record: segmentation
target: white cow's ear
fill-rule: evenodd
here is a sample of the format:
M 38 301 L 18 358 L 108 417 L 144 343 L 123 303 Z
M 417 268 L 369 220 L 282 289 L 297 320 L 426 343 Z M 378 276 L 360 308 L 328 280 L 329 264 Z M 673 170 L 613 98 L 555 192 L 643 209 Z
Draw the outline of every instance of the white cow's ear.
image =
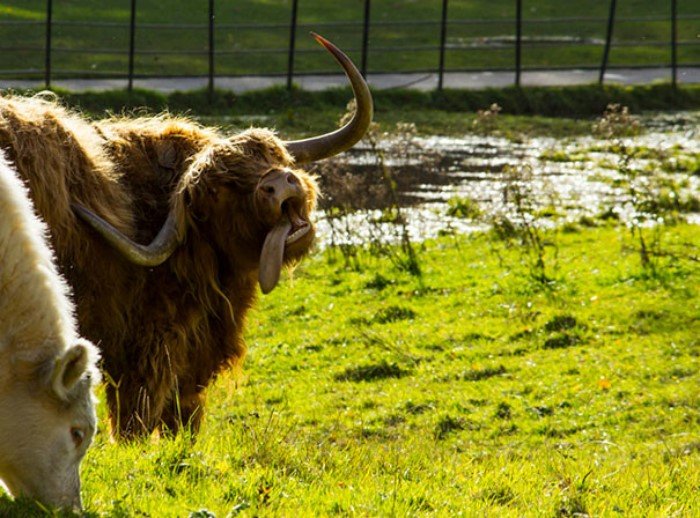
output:
M 54 391 L 58 397 L 64 400 L 68 400 L 68 394 L 82 376 L 86 369 L 88 364 L 89 354 L 88 348 L 82 342 L 69 348 L 60 356 L 56 359 L 51 379 L 51 384 Z

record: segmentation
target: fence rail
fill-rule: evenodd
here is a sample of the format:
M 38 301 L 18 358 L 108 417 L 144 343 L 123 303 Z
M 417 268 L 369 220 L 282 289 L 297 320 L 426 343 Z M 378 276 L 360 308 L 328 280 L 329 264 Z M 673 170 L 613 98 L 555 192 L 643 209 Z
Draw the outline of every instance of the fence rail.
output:
M 601 23 L 607 22 L 608 17 L 557 17 L 529 18 L 525 20 L 526 25 L 559 23 L 566 24 L 574 22 Z M 64 20 L 52 20 L 52 26 L 61 26 L 125 28 L 131 26 L 129 22 L 86 21 Z M 209 22 L 197 23 L 172 23 L 136 22 L 136 27 L 142 29 L 207 29 Z M 283 23 L 216 23 L 216 29 L 288 29 L 291 25 Z M 456 19 L 446 20 L 447 25 L 482 25 L 486 24 L 507 25 L 513 23 L 514 19 L 504 18 L 491 19 L 477 18 L 470 19 Z M 442 24 L 440 20 L 402 20 L 396 21 L 382 20 L 371 22 L 371 27 L 380 27 L 422 25 L 434 26 Z M 298 23 L 296 27 L 322 28 L 345 27 L 358 27 L 363 25 L 363 21 L 350 20 L 346 21 L 332 21 L 308 23 Z M 649 15 L 650 16 L 618 17 L 616 22 L 664 22 L 670 20 L 662 17 Z M 47 21 L 31 20 L 0 20 L 0 26 L 46 26 Z M 682 20 L 700 20 L 700 14 L 682 15 Z
M 215 0 L 208 0 L 208 11 L 202 23 L 164 23 L 138 22 L 138 0 L 130 0 L 129 21 L 56 20 L 54 1 L 46 0 L 45 20 L 0 20 L 0 31 L 44 32 L 35 41 L 0 46 L 3 56 L 24 55 L 13 63 L 0 62 L 0 76 L 21 79 L 43 77 L 47 87 L 54 78 L 75 77 L 105 77 L 127 79 L 127 88 L 132 91 L 135 78 L 182 76 L 207 76 L 209 93 L 213 93 L 216 77 L 248 75 L 286 76 L 288 88 L 292 88 L 294 77 L 314 73 L 335 73 L 336 69 L 317 69 L 311 72 L 299 66 L 299 59 L 320 55 L 322 51 L 297 45 L 297 33 L 307 30 L 343 30 L 357 35 L 354 44 L 342 45 L 347 53 L 360 55 L 359 64 L 363 74 L 399 71 L 389 56 L 411 53 L 436 56 L 432 65 L 428 57 L 402 67 L 400 72 L 434 72 L 438 74 L 438 88 L 443 89 L 443 77 L 446 72 L 513 69 L 515 85 L 519 85 L 522 71 L 547 69 L 598 69 L 601 84 L 609 68 L 644 66 L 629 60 L 611 64 L 610 59 L 615 50 L 668 49 L 668 56 L 656 52 L 656 60 L 647 57 L 646 66 L 669 66 L 671 82 L 676 86 L 678 66 L 700 66 L 700 40 L 692 29 L 689 37 L 679 36 L 679 23 L 689 24 L 700 19 L 700 13 L 678 14 L 677 0 L 666 0 L 669 15 L 617 16 L 617 0 L 610 0 L 608 16 L 573 16 L 523 18 L 523 12 L 533 0 L 513 0 L 513 18 L 449 18 L 450 0 L 433 0 L 439 7 L 438 18 L 397 20 L 372 19 L 372 0 L 363 0 L 360 19 L 307 23 L 299 21 L 299 5 L 303 0 L 290 0 L 289 22 L 249 23 L 216 23 Z M 86 30 L 114 31 L 128 34 L 123 44 L 81 46 L 79 37 L 58 41 L 59 32 Z M 253 31 L 257 34 L 288 31 L 288 45 L 247 48 L 229 43 L 243 31 Z M 646 36 L 615 39 L 617 28 L 631 24 L 659 24 L 668 29 L 667 39 L 650 39 Z M 139 65 L 139 57 L 156 63 L 159 57 L 174 59 L 178 56 L 200 61 L 193 69 L 183 64 L 176 74 L 163 67 Z M 583 23 L 604 35 L 568 36 L 542 34 L 542 29 Z M 373 42 L 373 35 L 397 29 L 427 30 L 426 42 L 411 43 L 395 37 L 379 37 Z M 176 48 L 173 38 L 158 40 L 152 35 L 167 31 L 188 31 L 198 34 L 190 48 Z M 462 27 L 499 27 L 509 28 L 503 33 L 466 37 L 450 36 Z M 67 65 L 57 66 L 60 56 L 116 57 L 96 66 L 82 68 L 75 57 Z M 551 62 L 541 57 L 541 53 L 553 49 L 570 50 L 575 58 L 564 64 Z M 492 52 L 500 57 L 491 61 L 480 54 L 480 61 L 472 62 L 464 56 L 467 52 Z M 32 61 L 29 56 L 43 55 L 43 65 L 21 66 Z M 381 56 L 381 64 L 372 66 L 371 58 Z M 139 35 L 150 35 L 148 44 L 139 41 Z M 598 59 L 591 51 L 600 47 Z M 542 62 L 527 60 L 536 55 Z M 502 52 L 512 52 L 511 59 Z M 4 42 L 15 40 L 4 36 Z M 688 57 L 682 58 L 681 48 Z

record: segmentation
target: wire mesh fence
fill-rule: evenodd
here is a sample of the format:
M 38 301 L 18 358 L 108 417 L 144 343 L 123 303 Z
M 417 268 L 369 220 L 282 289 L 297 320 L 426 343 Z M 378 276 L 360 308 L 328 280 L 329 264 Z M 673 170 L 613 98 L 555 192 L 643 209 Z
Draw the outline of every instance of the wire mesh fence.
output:
M 668 67 L 675 83 L 677 66 L 700 66 L 700 0 L 590 0 L 586 2 L 563 2 L 555 0 L 493 0 L 480 2 L 461 0 L 392 0 L 337 0 L 331 3 L 320 0 L 167 0 L 114 0 L 71 2 L 48 0 L 14 0 L 0 4 L 0 78 L 43 79 L 48 87 L 53 79 L 80 78 L 126 78 L 130 89 L 135 78 L 206 76 L 212 89 L 217 77 L 255 76 L 286 76 L 290 88 L 296 75 L 336 73 L 333 65 L 307 35 L 311 29 L 331 39 L 351 56 L 365 73 L 437 72 L 441 89 L 443 73 L 481 70 L 513 70 L 516 84 L 520 82 L 520 71 L 551 69 L 597 69 L 602 82 L 606 68 L 629 67 Z

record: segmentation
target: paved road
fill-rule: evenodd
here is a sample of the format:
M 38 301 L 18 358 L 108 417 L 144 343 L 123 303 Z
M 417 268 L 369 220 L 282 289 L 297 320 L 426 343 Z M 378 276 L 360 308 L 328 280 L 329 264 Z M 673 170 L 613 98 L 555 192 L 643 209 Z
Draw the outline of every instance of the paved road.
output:
M 521 84 L 525 86 L 547 86 L 586 84 L 598 82 L 598 70 L 549 70 L 522 72 Z M 490 87 L 502 87 L 512 85 L 514 81 L 514 72 L 451 72 L 444 75 L 444 87 L 452 88 L 480 89 Z M 407 87 L 426 91 L 435 89 L 439 81 L 436 73 L 407 73 L 405 74 L 369 74 L 368 81 L 374 88 L 381 89 Z M 649 68 L 647 69 L 616 69 L 608 71 L 605 76 L 606 83 L 633 84 L 646 84 L 654 82 L 670 80 L 670 70 L 663 68 Z M 207 78 L 181 77 L 171 78 L 137 79 L 134 83 L 135 87 L 165 92 L 194 90 L 205 88 L 207 84 Z M 216 88 L 241 92 L 266 88 L 275 85 L 286 84 L 286 77 L 265 77 L 248 76 L 244 77 L 216 78 Z M 54 80 L 51 85 L 74 91 L 125 89 L 128 81 L 121 79 L 73 79 L 71 80 Z M 314 91 L 345 85 L 346 81 L 343 75 L 310 75 L 296 77 L 295 81 L 301 88 Z M 678 83 L 700 83 L 700 67 L 685 67 L 678 70 Z M 0 89 L 11 88 L 42 88 L 44 81 L 22 81 L 0 80 Z

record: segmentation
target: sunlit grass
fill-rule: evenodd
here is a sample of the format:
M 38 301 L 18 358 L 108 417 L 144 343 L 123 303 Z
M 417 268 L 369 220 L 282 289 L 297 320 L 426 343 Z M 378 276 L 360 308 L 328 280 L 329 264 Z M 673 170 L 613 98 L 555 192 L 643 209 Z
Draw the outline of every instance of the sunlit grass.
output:
M 196 441 L 185 435 L 125 445 L 108 442 L 102 405 L 100 432 L 83 465 L 84 499 L 91 516 L 185 516 L 202 508 L 218 516 L 359 514 L 372 516 L 413 514 L 526 516 L 621 515 L 650 516 L 693 515 L 700 507 L 700 339 L 700 269 L 695 262 L 668 261 L 652 279 L 640 269 L 637 256 L 622 251 L 626 235 L 611 227 L 559 235 L 558 279 L 546 289 L 530 281 L 517 251 L 503 251 L 499 262 L 485 236 L 453 236 L 425 244 L 420 253 L 422 279 L 394 270 L 385 259 L 362 254 L 359 271 L 347 271 L 328 254 L 317 254 L 258 305 L 246 333 L 250 350 L 243 377 L 221 376 L 209 391 L 206 422 Z M 667 230 L 667 244 L 699 243 L 698 226 L 677 226 Z

